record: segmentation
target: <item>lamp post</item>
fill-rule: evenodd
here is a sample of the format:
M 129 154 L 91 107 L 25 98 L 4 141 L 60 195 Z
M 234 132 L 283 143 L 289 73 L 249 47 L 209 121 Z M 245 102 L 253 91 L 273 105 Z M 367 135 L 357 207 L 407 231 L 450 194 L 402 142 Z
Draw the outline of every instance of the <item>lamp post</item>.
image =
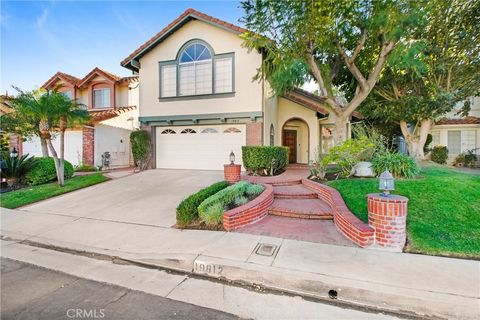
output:
M 241 175 L 241 165 L 239 164 L 235 164 L 235 155 L 233 151 L 234 150 L 232 150 L 229 155 L 229 159 L 230 163 L 224 165 L 224 175 L 225 181 L 229 182 L 231 184 L 235 183 L 239 181 L 240 181 Z
M 18 152 L 15 147 L 14 147 L 11 152 L 10 155 L 11 158 L 14 158 L 18 156 Z
M 383 191 L 381 195 L 386 197 L 390 195 L 390 191 L 391 191 L 395 190 L 394 183 L 394 179 L 391 173 L 390 173 L 387 168 L 379 177 L 379 189 Z
M 229 155 L 230 164 L 233 165 L 235 161 L 235 155 L 233 151 L 233 149 Z

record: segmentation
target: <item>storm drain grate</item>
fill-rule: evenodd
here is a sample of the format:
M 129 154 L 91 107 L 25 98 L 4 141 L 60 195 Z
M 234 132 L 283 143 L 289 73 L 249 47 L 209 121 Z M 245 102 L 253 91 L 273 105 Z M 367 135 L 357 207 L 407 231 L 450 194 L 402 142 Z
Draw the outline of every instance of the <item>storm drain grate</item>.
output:
M 273 256 L 277 248 L 277 246 L 272 244 L 260 243 L 257 245 L 257 249 L 255 250 L 255 254 L 265 256 Z

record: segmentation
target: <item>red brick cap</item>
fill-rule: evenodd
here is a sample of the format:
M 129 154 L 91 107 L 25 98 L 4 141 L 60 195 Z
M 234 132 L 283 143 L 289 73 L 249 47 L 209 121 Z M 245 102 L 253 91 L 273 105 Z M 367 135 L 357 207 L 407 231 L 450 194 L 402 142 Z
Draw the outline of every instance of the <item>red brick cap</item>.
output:
M 222 27 L 225 27 L 237 33 L 243 33 L 249 31 L 243 28 L 219 19 L 213 17 L 203 13 L 191 8 L 190 8 L 185 11 L 168 25 L 155 35 L 138 48 L 120 63 L 122 66 L 126 66 L 134 58 L 145 49 L 147 48 L 167 33 L 173 27 L 184 20 L 190 18 L 198 18 L 206 20 L 218 25 Z

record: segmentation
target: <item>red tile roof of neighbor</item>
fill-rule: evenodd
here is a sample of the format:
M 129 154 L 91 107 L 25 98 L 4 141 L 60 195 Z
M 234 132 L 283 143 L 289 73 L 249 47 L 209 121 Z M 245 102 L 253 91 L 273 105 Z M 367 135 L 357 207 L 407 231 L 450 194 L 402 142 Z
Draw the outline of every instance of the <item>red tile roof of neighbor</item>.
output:
M 99 111 L 92 109 L 88 110 L 93 122 L 97 122 L 106 120 L 117 117 L 118 116 L 123 113 L 136 109 L 136 106 L 128 106 L 124 107 L 118 107 L 114 109 L 104 110 L 97 110 Z
M 472 124 L 480 124 L 480 119 L 479 117 L 467 116 L 467 117 L 456 119 L 452 119 L 444 118 L 439 120 L 434 123 L 437 125 L 453 125 Z
M 68 74 L 62 72 L 58 72 L 51 77 L 46 83 L 42 85 L 42 88 L 49 88 L 55 83 L 58 78 L 69 83 L 77 87 L 80 87 L 86 83 L 92 76 L 96 75 L 100 75 L 108 79 L 117 83 L 122 83 L 126 82 L 130 83 L 132 81 L 138 80 L 138 76 L 133 76 L 121 77 L 99 68 L 95 67 L 92 71 L 89 72 L 86 76 L 81 79 Z
M 176 26 L 180 25 L 192 19 L 201 20 L 213 23 L 219 26 L 227 29 L 233 32 L 238 33 L 244 33 L 248 30 L 219 19 L 213 17 L 203 13 L 191 8 L 190 8 L 185 11 L 168 25 L 163 29 L 139 47 L 121 62 L 120 64 L 125 67 L 129 68 L 133 68 L 130 63 L 135 58 L 144 51 L 147 50 L 158 41 L 160 41 L 165 35 L 169 34 L 169 31 Z

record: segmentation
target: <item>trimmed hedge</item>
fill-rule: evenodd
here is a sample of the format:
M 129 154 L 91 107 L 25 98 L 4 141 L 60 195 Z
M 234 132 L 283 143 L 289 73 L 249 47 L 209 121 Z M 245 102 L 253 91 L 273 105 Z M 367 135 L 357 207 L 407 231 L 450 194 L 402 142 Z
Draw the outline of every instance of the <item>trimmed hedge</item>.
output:
M 33 185 L 38 185 L 46 183 L 51 181 L 56 180 L 56 172 L 55 168 L 54 159 L 50 157 L 39 157 L 35 159 L 35 163 L 31 169 L 29 173 L 26 174 L 25 179 L 28 184 Z M 73 177 L 74 169 L 71 163 L 65 160 L 64 161 L 64 177 L 67 179 Z
M 289 148 L 281 146 L 242 146 L 242 154 L 243 166 L 249 171 L 255 173 L 262 173 L 271 174 L 273 168 L 273 175 L 278 171 L 283 169 L 288 166 L 289 160 Z M 272 169 L 272 160 L 275 159 L 275 163 Z
M 250 184 L 245 181 L 241 181 L 224 189 L 213 195 L 205 200 L 199 205 L 198 210 L 198 214 L 201 220 L 205 221 L 207 224 L 212 225 L 216 224 L 221 223 L 222 219 L 222 215 L 218 215 L 218 208 L 221 207 L 222 209 L 229 204 L 233 202 L 237 198 L 244 195 L 247 189 Z
M 176 210 L 176 214 L 177 224 L 178 227 L 185 227 L 196 219 L 198 218 L 198 208 L 201 203 L 206 199 L 229 186 L 228 182 L 222 181 L 214 184 L 201 190 L 196 193 L 191 195 L 182 201 L 178 206 Z
M 448 157 L 448 150 L 446 146 L 444 146 L 438 145 L 434 147 L 431 152 L 431 160 L 437 163 L 442 164 L 446 164 Z

